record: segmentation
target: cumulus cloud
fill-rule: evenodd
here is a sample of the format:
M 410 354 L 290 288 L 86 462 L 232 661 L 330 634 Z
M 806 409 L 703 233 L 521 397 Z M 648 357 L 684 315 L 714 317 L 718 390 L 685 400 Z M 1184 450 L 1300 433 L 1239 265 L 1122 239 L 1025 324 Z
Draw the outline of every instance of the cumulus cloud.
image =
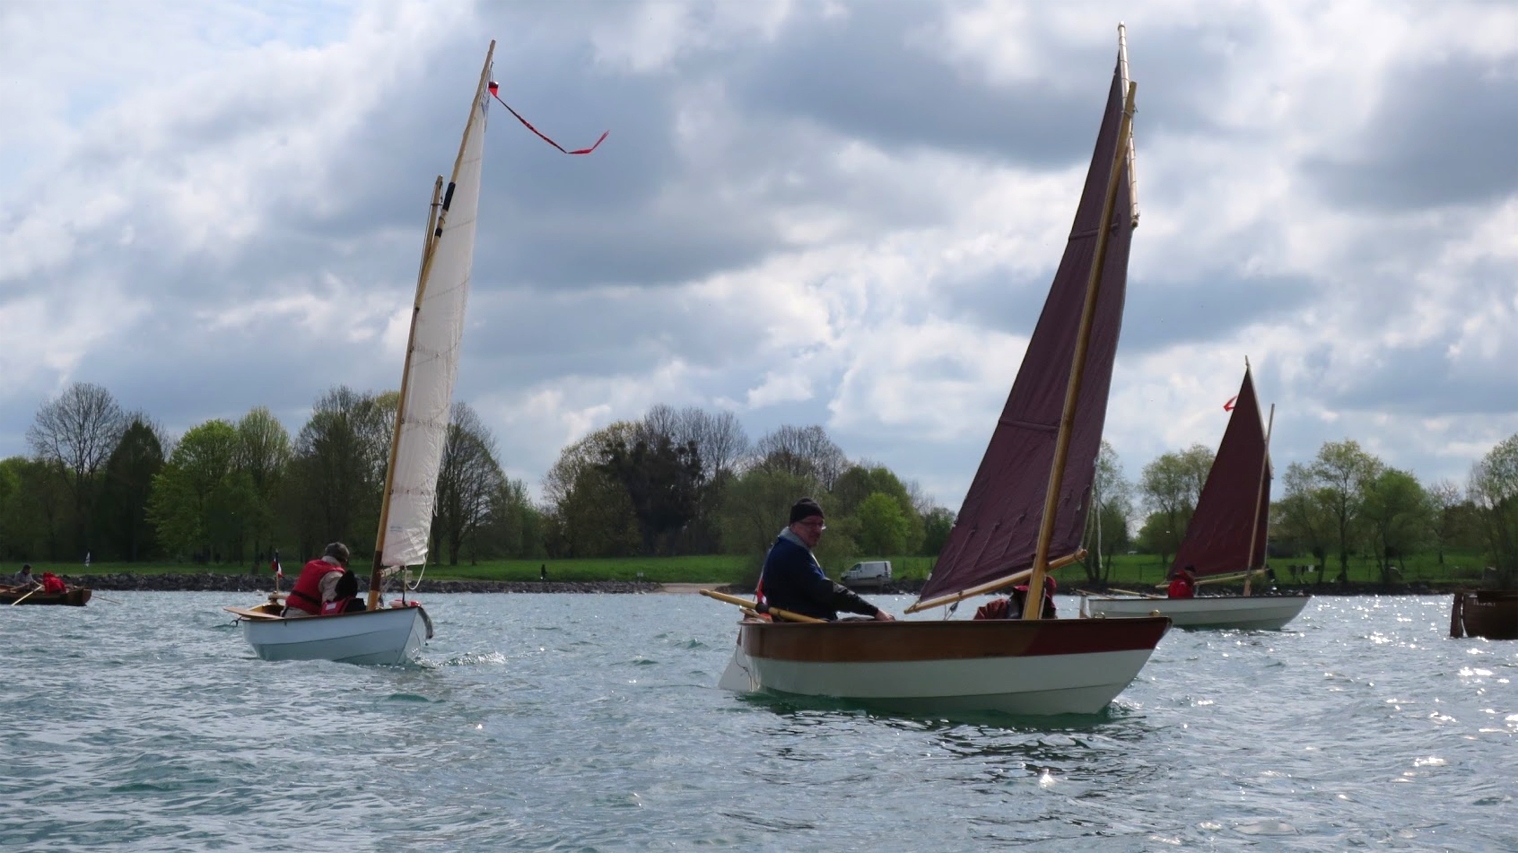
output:
M 1347 437 L 1425 480 L 1463 478 L 1473 460 L 1518 428 L 1511 368 L 1518 339 L 1518 89 L 1518 10 L 1503 3 L 1255 2 L 1076 3 L 866 2 L 524 4 L 336 3 L 292 7 L 212 0 L 180 4 L 13 4 L 0 9 L 0 113 L 0 333 L 0 456 L 25 452 L 24 433 L 41 402 L 72 381 L 96 382 L 174 431 L 267 405 L 294 431 L 327 387 L 394 388 L 433 176 L 450 168 L 479 61 L 493 36 L 503 99 L 567 146 L 612 134 L 592 157 L 562 157 L 496 107 L 490 120 L 471 301 L 457 392 L 494 431 L 508 472 L 535 487 L 564 444 L 657 403 L 734 411 L 753 437 L 783 424 L 823 424 L 850 455 L 886 464 L 952 508 L 958 505 L 1010 386 L 1067 235 L 1115 57 L 1115 23 L 1125 14 L 1140 105 L 1136 125 L 1141 225 L 1134 239 L 1126 314 L 1106 432 L 1132 475 L 1158 453 L 1217 441 L 1248 355 L 1264 402 L 1278 404 L 1273 447 L 1279 469 Z

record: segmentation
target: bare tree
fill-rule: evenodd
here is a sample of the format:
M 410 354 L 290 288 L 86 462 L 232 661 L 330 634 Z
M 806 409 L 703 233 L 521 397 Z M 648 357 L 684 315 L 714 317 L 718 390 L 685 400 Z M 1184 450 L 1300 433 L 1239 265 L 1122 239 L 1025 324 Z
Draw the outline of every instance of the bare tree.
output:
M 838 478 L 848 466 L 848 460 L 839 446 L 830 439 L 821 425 L 797 427 L 785 425 L 761 438 L 756 447 L 760 467 L 806 478 L 815 478 L 826 490 L 831 490 Z
M 436 556 L 442 543 L 447 545 L 449 565 L 457 565 L 463 544 L 489 521 L 493 500 L 507 482 L 497 462 L 495 440 L 478 416 L 466 403 L 456 401 L 453 405 L 438 477 L 432 547 Z
M 107 389 L 90 383 L 73 383 L 57 398 L 43 405 L 27 433 L 28 442 L 38 458 L 61 469 L 70 488 L 76 513 L 76 547 L 85 553 L 89 550 L 97 475 L 119 442 L 129 423 L 126 415 Z

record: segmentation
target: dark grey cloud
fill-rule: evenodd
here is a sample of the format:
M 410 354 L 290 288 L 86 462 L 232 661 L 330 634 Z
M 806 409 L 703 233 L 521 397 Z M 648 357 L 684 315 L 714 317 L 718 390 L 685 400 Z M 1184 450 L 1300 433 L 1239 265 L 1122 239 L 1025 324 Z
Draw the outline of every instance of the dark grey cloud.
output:
M 1360 139 L 1343 153 L 1321 155 L 1304 164 L 1332 202 L 1350 207 L 1392 210 L 1492 201 L 1511 194 L 1518 185 L 1518 59 L 1484 62 L 1455 56 L 1435 65 L 1415 66 L 1387 80 L 1373 118 L 1365 124 Z

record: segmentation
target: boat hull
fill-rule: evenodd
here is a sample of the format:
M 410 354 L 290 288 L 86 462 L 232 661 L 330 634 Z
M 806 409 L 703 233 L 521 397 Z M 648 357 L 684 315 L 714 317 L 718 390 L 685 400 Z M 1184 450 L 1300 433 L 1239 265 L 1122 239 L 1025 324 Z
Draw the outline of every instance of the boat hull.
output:
M 259 658 L 266 660 L 324 660 L 360 664 L 390 665 L 405 663 L 414 657 L 431 634 L 429 618 L 422 607 L 403 607 L 336 615 L 299 618 L 240 618 L 242 634 Z
M 1129 618 L 1157 614 L 1169 617 L 1177 628 L 1195 629 L 1279 630 L 1299 615 L 1312 596 L 1271 596 L 1205 597 L 1182 599 L 1084 596 L 1081 607 L 1082 613 L 1095 618 Z
M 92 593 L 90 588 L 70 588 L 60 594 L 50 594 L 37 592 L 27 595 L 26 591 L 0 591 L 0 605 L 9 605 L 18 603 L 22 606 L 35 605 L 83 606 L 90 600 Z
M 719 685 L 732 690 L 844 699 L 904 712 L 998 712 L 1023 715 L 1094 714 L 1109 704 L 1137 675 L 1170 625 L 1170 619 L 1159 617 L 1106 622 L 1066 619 L 799 623 L 741 622 L 737 650 Z
M 1464 635 L 1496 640 L 1507 640 L 1518 639 L 1518 590 L 1476 590 L 1456 592 L 1455 622 Z

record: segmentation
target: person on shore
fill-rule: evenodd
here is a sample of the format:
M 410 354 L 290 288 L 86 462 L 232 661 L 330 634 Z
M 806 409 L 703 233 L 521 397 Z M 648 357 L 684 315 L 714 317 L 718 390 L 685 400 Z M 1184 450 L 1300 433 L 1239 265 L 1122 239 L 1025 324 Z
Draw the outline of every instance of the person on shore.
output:
M 23 564 L 21 570 L 11 577 L 11 582 L 12 586 L 23 589 L 30 588 L 40 583 L 40 580 L 34 576 L 30 564 Z
M 358 583 L 356 575 L 350 570 L 344 568 L 335 585 L 333 599 L 324 603 L 321 611 L 322 615 L 334 615 L 352 612 L 361 612 L 366 611 L 366 604 L 358 595 Z
M 830 621 L 837 620 L 839 611 L 863 615 L 879 621 L 895 621 L 891 614 L 866 601 L 851 590 L 827 578 L 813 552 L 826 528 L 823 512 L 817 502 L 809 497 L 802 497 L 791 507 L 788 526 L 782 530 L 766 556 L 756 593 L 763 607 L 772 607 Z
M 312 560 L 305 564 L 286 600 L 286 604 L 283 615 L 288 618 L 320 615 L 324 604 L 336 598 L 336 586 L 347 566 L 350 556 L 349 548 L 339 541 L 326 546 L 323 556 Z
M 1195 582 L 1194 567 L 1189 565 L 1175 571 L 1169 584 L 1167 591 L 1168 597 L 1172 599 L 1189 599 L 1195 597 Z

